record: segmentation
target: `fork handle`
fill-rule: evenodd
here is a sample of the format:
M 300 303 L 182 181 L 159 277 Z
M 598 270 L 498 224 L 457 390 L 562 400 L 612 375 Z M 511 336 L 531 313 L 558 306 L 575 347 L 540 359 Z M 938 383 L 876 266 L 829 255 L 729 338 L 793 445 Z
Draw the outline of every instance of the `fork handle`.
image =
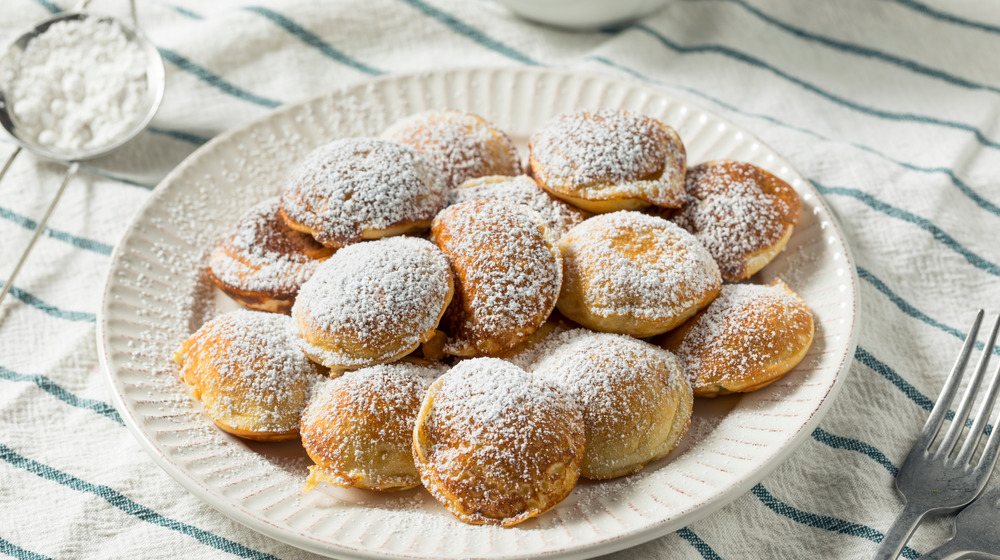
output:
M 903 510 L 898 516 L 885 534 L 874 556 L 874 560 L 895 560 L 898 556 L 906 543 L 927 512 L 925 508 L 911 501 L 906 503 Z

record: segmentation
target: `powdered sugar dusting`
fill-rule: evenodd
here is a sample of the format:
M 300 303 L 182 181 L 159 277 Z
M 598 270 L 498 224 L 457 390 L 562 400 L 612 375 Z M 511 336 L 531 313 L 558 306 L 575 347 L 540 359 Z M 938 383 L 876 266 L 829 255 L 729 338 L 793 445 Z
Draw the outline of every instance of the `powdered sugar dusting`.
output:
M 518 175 L 521 171 L 521 162 L 515 145 L 506 134 L 480 116 L 453 110 L 422 112 L 398 121 L 383 133 L 383 137 L 411 147 L 431 160 L 442 171 L 447 188 L 456 188 L 465 181 L 473 178 L 492 175 Z
M 429 222 L 447 202 L 446 190 L 440 172 L 425 158 L 408 147 L 375 138 L 347 138 L 332 142 L 313 151 L 293 168 L 282 192 L 281 205 L 286 217 L 292 222 L 309 228 L 318 241 L 328 246 L 341 246 L 361 240 L 366 231 L 389 229 L 403 225 Z
M 452 206 L 441 212 L 432 226 L 432 238 L 447 255 L 456 275 L 455 297 L 442 322 L 443 328 L 449 335 L 446 351 L 460 355 L 479 353 L 494 354 L 509 349 L 526 338 L 542 324 L 555 306 L 562 279 L 562 265 L 553 247 L 545 238 L 539 222 L 522 206 L 499 200 L 478 200 Z
M 583 423 L 581 411 L 575 400 L 555 382 L 531 374 L 505 361 L 493 358 L 480 358 L 460 362 L 439 380 L 431 390 L 432 414 L 428 416 L 426 429 L 431 447 L 424 450 L 426 463 L 418 465 L 426 487 L 444 504 L 456 500 L 473 511 L 494 505 L 501 509 L 512 506 L 519 512 L 532 508 L 548 509 L 544 499 L 566 496 L 575 482 L 583 449 Z
M 451 193 L 450 200 L 451 204 L 458 204 L 471 200 L 499 199 L 527 206 L 539 214 L 546 223 L 550 239 L 554 242 L 560 238 L 570 229 L 584 220 L 588 214 L 548 194 L 529 177 L 523 175 L 515 177 L 490 176 L 467 181 Z
M 708 252 L 692 235 L 676 225 L 660 218 L 636 212 L 623 211 L 595 216 L 573 229 L 560 241 L 567 280 L 573 278 L 586 299 L 591 312 L 601 317 L 626 316 L 656 321 L 674 317 L 719 287 L 721 283 L 718 267 Z
M 423 397 L 431 383 L 448 369 L 442 364 L 422 364 L 403 361 L 358 369 L 324 382 L 303 413 L 302 426 L 303 444 L 322 469 L 345 486 L 353 485 L 356 479 L 364 478 L 367 484 L 376 486 L 389 485 L 404 487 L 419 484 L 418 473 L 412 461 L 413 430 Z
M 744 278 L 747 265 L 747 257 L 776 243 L 784 236 L 787 227 L 798 222 L 800 207 L 797 196 L 790 186 L 771 175 L 770 182 L 775 184 L 766 188 L 762 181 L 765 173 L 750 164 L 735 162 L 712 162 L 693 167 L 687 174 L 684 205 L 673 220 L 692 233 L 706 246 L 718 263 L 725 279 L 734 281 Z
M 300 287 L 314 272 L 320 261 L 309 254 L 330 253 L 309 236 L 290 229 L 278 215 L 279 197 L 273 197 L 256 205 L 240 218 L 234 232 L 223 241 L 211 255 L 210 266 L 213 276 L 222 283 L 247 291 L 261 292 L 279 296 L 294 297 Z
M 530 156 L 532 173 L 541 183 L 554 190 L 597 200 L 621 195 L 634 196 L 658 205 L 675 206 L 679 203 L 678 195 L 683 188 L 686 160 L 683 144 L 673 129 L 649 117 L 639 114 L 608 109 L 599 109 L 594 111 L 580 111 L 563 114 L 549 121 L 531 137 Z
M 719 296 L 700 314 L 694 319 L 695 323 L 684 336 L 676 351 L 689 378 L 699 387 L 718 385 L 725 387 L 738 383 L 745 378 L 750 378 L 800 350 L 803 340 L 796 335 L 810 322 L 810 314 L 803 301 L 782 284 L 767 286 L 752 284 L 727 284 L 723 286 Z
M 675 414 L 690 414 L 676 409 L 677 402 L 685 396 L 691 401 L 691 388 L 676 359 L 670 352 L 629 336 L 606 333 L 597 333 L 584 329 L 574 329 L 555 336 L 545 343 L 547 348 L 532 368 L 532 372 L 563 384 L 579 401 L 584 411 L 588 447 L 584 464 L 584 475 L 589 476 L 588 471 L 603 472 L 630 467 L 666 453 L 669 449 L 657 450 L 669 436 Z M 622 449 L 618 446 L 624 441 L 637 444 L 638 449 Z
M 299 350 L 290 327 L 291 319 L 284 315 L 244 310 L 237 310 L 214 319 L 197 331 L 182 348 L 182 378 L 199 394 L 207 413 L 215 419 L 234 427 L 255 431 L 282 432 L 296 429 L 311 384 L 319 378 L 315 367 Z
M 302 347 L 309 355 L 319 357 L 326 363 L 348 366 L 361 366 L 392 358 L 403 348 L 415 347 L 426 333 L 435 327 L 451 293 L 450 270 L 447 259 L 436 246 L 423 239 L 408 237 L 393 237 L 353 245 L 340 250 L 321 265 L 311 279 L 303 285 L 292 312 L 300 327 L 306 326 L 334 342 L 331 346 L 322 346 L 302 338 Z

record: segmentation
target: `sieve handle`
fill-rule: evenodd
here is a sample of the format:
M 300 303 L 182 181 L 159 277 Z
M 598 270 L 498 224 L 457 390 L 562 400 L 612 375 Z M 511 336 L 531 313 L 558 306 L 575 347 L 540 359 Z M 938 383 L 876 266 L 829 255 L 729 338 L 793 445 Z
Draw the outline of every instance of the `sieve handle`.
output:
M 34 234 L 6 282 L 0 292 L 0 304 L 12 287 L 15 279 L 22 267 L 37 240 L 45 229 L 47 223 L 56 206 L 70 181 L 77 172 L 79 168 L 79 162 L 73 162 L 69 167 L 56 194 L 52 200 L 45 214 L 41 220 L 36 226 Z M 21 149 L 19 147 L 8 160 L 0 174 L 1 179 Z

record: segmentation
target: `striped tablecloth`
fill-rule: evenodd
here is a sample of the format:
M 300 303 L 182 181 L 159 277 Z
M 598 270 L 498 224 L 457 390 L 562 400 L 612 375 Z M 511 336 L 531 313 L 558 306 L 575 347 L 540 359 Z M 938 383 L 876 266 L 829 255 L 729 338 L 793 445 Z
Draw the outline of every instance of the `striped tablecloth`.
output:
M 207 507 L 160 470 L 138 445 L 110 404 L 95 347 L 95 322 L 110 252 L 159 177 L 210 137 L 282 105 L 378 75 L 454 66 L 538 65 L 602 72 L 654 85 L 717 112 L 763 138 L 815 184 L 835 211 L 853 250 L 861 280 L 861 336 L 849 376 L 832 410 L 803 446 L 771 475 L 724 509 L 675 533 L 612 556 L 619 558 L 869 558 L 901 505 L 891 481 L 924 420 L 977 307 L 1000 309 L 1000 250 L 992 229 L 1000 226 L 1000 12 L 992 2 L 867 1 L 675 0 L 663 11 L 617 32 L 569 33 L 525 23 L 491 1 L 473 0 L 214 1 L 140 1 L 139 19 L 167 62 L 168 92 L 151 130 L 109 178 L 106 169 L 84 171 L 72 184 L 0 313 L 0 552 L 17 558 L 303 558 L 311 555 L 255 533 Z M 0 278 L 6 278 L 56 187 L 63 167 L 21 155 L 0 187 Z M 5 44 L 34 22 L 71 5 L 70 0 L 4 0 L 0 38 Z M 903 554 L 911 559 L 944 541 L 951 529 L 944 518 L 921 528 Z M 124 0 L 94 0 L 91 9 L 126 15 Z M 0 138 L 0 158 L 14 151 L 11 142 Z

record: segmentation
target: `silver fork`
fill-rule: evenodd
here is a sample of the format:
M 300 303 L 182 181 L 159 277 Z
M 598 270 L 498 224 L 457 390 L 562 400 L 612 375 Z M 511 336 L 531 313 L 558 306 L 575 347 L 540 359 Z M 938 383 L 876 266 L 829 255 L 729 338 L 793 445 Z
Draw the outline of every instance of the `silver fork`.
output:
M 1000 486 L 996 486 L 981 496 L 959 513 L 955 520 L 955 536 L 943 545 L 921 556 L 920 560 L 957 560 L 965 555 L 979 553 L 974 557 L 992 560 L 1000 560 L 1000 510 Z
M 996 321 L 962 400 L 943 439 L 932 453 L 931 448 L 942 427 L 961 380 L 983 318 L 984 311 L 980 310 L 961 351 L 917 442 L 913 446 L 896 477 L 895 484 L 905 503 L 904 509 L 886 533 L 875 555 L 875 560 L 894 560 L 924 516 L 929 512 L 945 513 L 954 511 L 970 503 L 983 489 L 997 461 L 1000 444 L 1000 425 L 991 433 L 982 454 L 976 463 L 971 462 L 993 408 L 1000 385 L 1000 367 L 993 376 L 986 396 L 980 406 L 968 435 L 956 454 L 955 449 L 964 429 L 992 352 L 1000 325 L 1000 316 Z

